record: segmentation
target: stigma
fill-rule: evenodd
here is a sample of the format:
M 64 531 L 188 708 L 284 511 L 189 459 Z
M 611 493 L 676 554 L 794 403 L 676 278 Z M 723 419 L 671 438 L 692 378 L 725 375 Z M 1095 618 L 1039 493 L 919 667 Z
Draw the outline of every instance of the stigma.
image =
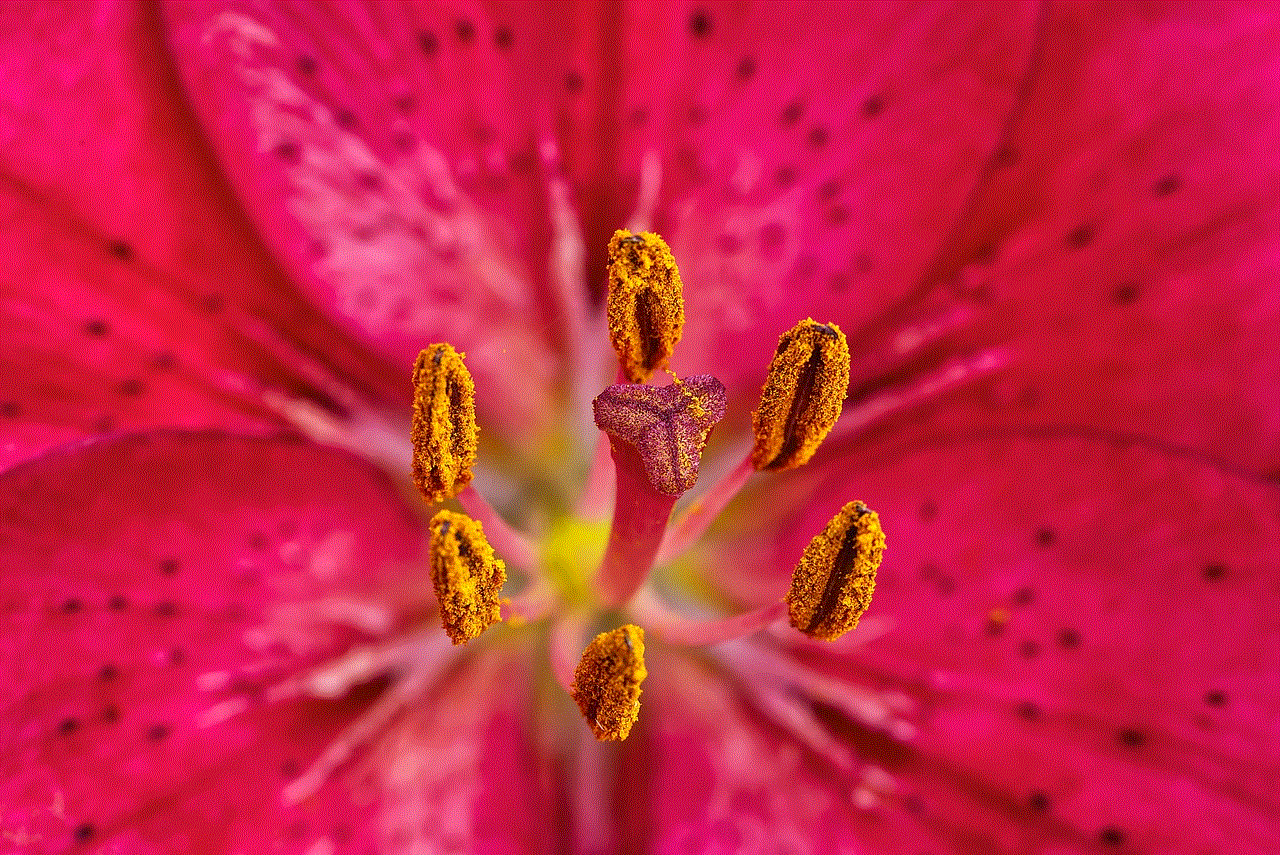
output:
M 808 544 L 794 572 L 786 600 L 791 626 L 811 637 L 833 642 L 854 628 L 870 604 L 875 584 L 875 577 L 885 549 L 885 537 L 877 514 L 860 501 L 847 503 Z
M 618 356 L 621 370 L 630 383 L 644 383 L 655 370 L 664 369 L 681 336 L 684 320 L 682 284 L 674 257 L 664 240 L 652 232 L 633 234 L 626 230 L 617 230 L 608 246 L 608 290 L 606 316 L 611 342 Z
M 641 686 L 647 675 L 644 660 L 644 631 L 638 626 L 629 624 L 597 635 L 584 651 L 574 673 L 570 693 L 598 741 L 619 741 L 626 738 L 639 715 Z
M 440 608 L 443 627 L 454 645 L 462 644 L 477 637 L 500 618 L 500 595 L 506 580 L 505 563 L 496 556 L 485 537 L 481 523 L 460 513 L 441 509 L 431 521 L 430 561 L 432 581 Z
M 460 353 L 447 343 L 437 343 L 422 351 L 417 359 L 413 375 L 414 409 L 411 431 L 413 480 L 426 500 L 433 503 L 452 498 L 470 484 L 477 453 L 478 436 L 474 383 Z
M 807 463 L 839 418 L 850 380 L 850 354 L 845 336 L 837 325 L 806 319 L 782 335 L 769 367 L 759 406 L 752 416 L 755 444 L 750 458 L 755 469 L 777 471 L 791 469 Z

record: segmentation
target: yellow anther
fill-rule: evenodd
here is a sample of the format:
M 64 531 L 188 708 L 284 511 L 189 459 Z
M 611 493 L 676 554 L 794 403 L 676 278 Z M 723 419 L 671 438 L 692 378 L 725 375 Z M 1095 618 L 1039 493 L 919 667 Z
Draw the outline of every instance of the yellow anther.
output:
M 877 515 L 859 500 L 847 504 L 807 546 L 793 574 L 791 587 L 786 599 L 791 625 L 811 637 L 832 641 L 855 628 L 870 603 L 874 589 L 876 572 L 880 564 L 885 546 L 885 537 Z
M 443 627 L 455 645 L 464 643 L 478 636 L 492 624 L 500 621 L 500 594 L 506 580 L 504 561 L 497 558 L 484 536 L 481 523 L 459 513 L 443 510 L 435 515 L 430 524 L 430 555 L 432 580 L 440 608 Z
M 644 662 L 644 632 L 640 627 L 628 624 L 613 630 L 599 634 L 586 648 L 576 669 L 570 691 L 597 739 L 601 741 L 619 741 L 626 738 L 638 717 L 640 705 L 641 684 L 647 675 Z
M 414 369 L 414 413 L 411 432 L 413 451 L 413 478 L 425 498 L 432 503 L 453 497 L 470 483 L 476 456 L 478 436 L 475 413 L 475 388 L 470 374 L 463 362 L 463 357 L 450 344 L 432 344 L 420 353 Z
M 751 460 L 755 469 L 780 471 L 797 467 L 808 461 L 839 418 L 850 378 L 850 355 L 846 338 L 835 323 L 821 324 L 807 318 L 782 336 L 769 368 L 758 411 L 752 414 L 755 442 Z
M 675 260 L 667 244 L 656 234 L 648 232 L 633 235 L 628 230 L 617 230 L 608 246 L 608 277 L 607 320 L 611 340 L 625 375 L 630 382 L 645 382 L 653 371 L 664 368 L 681 336 L 684 320 L 682 285 Z

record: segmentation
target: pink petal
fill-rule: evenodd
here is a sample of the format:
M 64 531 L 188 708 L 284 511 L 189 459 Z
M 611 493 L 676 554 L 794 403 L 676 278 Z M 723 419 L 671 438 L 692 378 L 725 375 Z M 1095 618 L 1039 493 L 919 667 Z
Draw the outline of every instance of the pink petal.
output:
M 69 439 L 112 430 L 154 425 L 221 426 L 254 432 L 278 422 L 228 390 L 245 379 L 301 393 L 303 384 L 288 355 L 269 354 L 246 335 L 249 330 L 276 328 L 292 354 L 322 352 L 329 367 L 361 391 L 405 406 L 402 380 L 389 392 L 388 378 L 304 307 L 256 243 L 183 106 L 155 32 L 153 11 L 139 4 L 19 4 L 0 8 L 0 164 L 0 276 L 5 284 L 0 313 L 6 343 L 0 356 L 0 421 L 6 441 L 0 445 L 0 468 Z
M 347 699 L 262 705 L 209 727 L 200 721 L 225 695 L 219 684 L 246 690 L 350 640 L 351 633 L 289 619 L 290 611 L 335 597 L 395 605 L 394 591 L 425 597 L 417 581 L 422 530 L 389 483 L 349 456 L 285 440 L 242 440 L 207 434 L 157 433 L 86 445 L 78 450 L 53 453 L 0 475 L 0 658 L 5 676 L 0 688 L 0 832 L 26 852 L 62 852 L 76 844 L 128 852 L 304 851 L 322 839 L 366 841 L 376 834 L 350 787 L 329 787 L 295 808 L 281 803 L 281 788 L 313 759 L 378 687 L 372 684 Z M 276 670 L 252 679 L 244 669 L 270 662 Z
M 982 319 L 968 346 L 1007 348 L 1014 362 L 992 391 L 947 416 L 948 427 L 964 423 L 1066 425 L 1140 437 L 1203 454 L 1251 472 L 1280 472 L 1280 197 L 1280 110 L 1280 18 L 1271 7 L 1222 4 L 1147 7 L 1067 4 L 1051 7 L 1043 57 L 1024 110 L 1009 143 L 1010 156 L 981 194 L 964 228 L 950 244 L 940 274 L 957 296 L 982 306 Z
M 428 342 L 446 339 L 467 353 L 488 422 L 513 429 L 543 419 L 559 361 L 553 349 L 571 344 L 546 326 L 569 310 L 556 290 L 572 284 L 581 303 L 580 282 L 563 282 L 552 218 L 577 216 L 555 198 L 557 182 L 582 175 L 584 163 L 561 163 L 562 138 L 583 133 L 595 94 L 579 91 L 598 49 L 589 20 L 561 7 L 449 8 L 434 4 L 313 5 L 176 3 L 164 11 L 173 53 L 191 98 L 238 192 L 271 248 L 307 293 L 341 323 L 405 367 Z M 559 233 L 573 236 L 573 223 Z
M 1274 570 L 1280 563 L 1280 494 L 1275 484 L 1234 473 L 1195 456 L 1174 456 L 1149 446 L 1064 436 L 1035 439 L 1000 438 L 904 452 L 863 463 L 856 475 L 834 473 L 776 547 L 773 567 L 785 571 L 807 539 L 848 497 L 861 497 L 881 513 L 889 543 L 865 624 L 886 620 L 891 631 L 858 649 L 860 630 L 822 655 L 827 667 L 847 680 L 914 698 L 920 737 L 900 744 L 883 735 L 852 734 L 861 753 L 901 779 L 903 803 L 933 822 L 981 837 L 986 851 L 1027 852 L 1121 848 L 1174 853 L 1275 851 L 1280 842 L 1273 819 L 1280 805 L 1264 771 L 1278 765 L 1280 631 L 1273 617 L 1280 605 Z M 781 572 L 762 588 L 786 589 Z
M 626 77 L 615 125 L 619 139 L 609 211 L 616 223 L 629 215 L 646 167 L 661 177 L 651 219 L 673 246 L 686 287 L 687 323 L 674 361 L 679 373 L 714 372 L 732 391 L 756 396 L 779 334 L 806 316 L 839 322 L 852 334 L 915 292 L 996 150 L 1033 61 L 1037 10 L 1030 5 L 751 4 L 680 3 L 627 6 L 618 63 Z

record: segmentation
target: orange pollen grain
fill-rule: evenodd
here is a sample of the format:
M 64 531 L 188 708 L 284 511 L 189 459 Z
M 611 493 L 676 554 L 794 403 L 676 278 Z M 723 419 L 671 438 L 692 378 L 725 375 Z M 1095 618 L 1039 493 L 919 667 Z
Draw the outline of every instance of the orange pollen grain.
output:
M 807 318 L 782 335 L 769 369 L 758 409 L 752 415 L 755 440 L 751 458 L 754 469 L 780 471 L 794 468 L 807 463 L 839 418 L 850 379 L 850 353 L 844 333 L 833 323 L 821 324 Z
M 633 234 L 626 230 L 617 230 L 608 246 L 608 292 L 606 314 L 610 338 L 625 375 L 631 383 L 645 382 L 654 371 L 664 368 L 682 334 L 684 311 L 681 280 L 674 257 L 664 240 L 652 232 Z
M 440 608 L 443 627 L 455 645 L 472 640 L 493 624 L 500 621 L 500 595 L 506 580 L 505 563 L 496 557 L 484 535 L 481 523 L 460 513 L 442 510 L 430 522 L 430 558 L 432 581 Z
M 644 632 L 640 627 L 628 624 L 616 629 L 599 634 L 586 648 L 575 670 L 570 692 L 598 741 L 620 741 L 626 738 L 638 717 L 640 705 L 641 684 L 647 675 L 644 662 Z
M 807 546 L 793 574 L 791 587 L 786 599 L 791 625 L 813 638 L 833 641 L 855 628 L 861 616 L 869 606 L 874 591 L 876 574 L 885 548 L 885 537 L 877 514 L 859 500 L 845 505 L 841 510 Z
M 413 373 L 414 411 L 411 431 L 414 482 L 429 502 L 439 502 L 455 496 L 470 483 L 477 453 L 478 434 L 474 384 L 461 355 L 449 343 L 432 344 L 420 353 Z

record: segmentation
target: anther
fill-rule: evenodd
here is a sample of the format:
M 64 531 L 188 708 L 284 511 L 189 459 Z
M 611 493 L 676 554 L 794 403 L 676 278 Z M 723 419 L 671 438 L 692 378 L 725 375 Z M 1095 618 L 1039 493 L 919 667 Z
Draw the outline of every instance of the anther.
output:
M 500 621 L 500 594 L 506 580 L 504 561 L 497 558 L 484 536 L 481 523 L 462 514 L 443 510 L 435 515 L 430 524 L 430 555 L 432 580 L 440 608 L 443 627 L 455 645 L 474 639 L 492 624 Z
M 859 500 L 847 504 L 807 546 L 793 574 L 791 587 L 786 599 L 791 625 L 811 637 L 832 641 L 855 628 L 870 603 L 874 589 L 876 571 L 880 564 L 885 546 L 885 537 L 877 514 Z
M 752 414 L 755 442 L 751 458 L 754 469 L 780 471 L 798 467 L 808 461 L 839 418 L 850 379 L 850 354 L 845 336 L 836 324 L 821 324 L 807 318 L 782 336 L 769 368 L 758 410 Z
M 470 483 L 476 456 L 478 433 L 475 414 L 475 390 L 471 375 L 463 363 L 463 357 L 449 343 L 432 344 L 420 353 L 414 369 L 414 412 L 411 436 L 413 448 L 413 478 L 425 498 L 431 502 L 439 502 L 455 496 Z
M 681 279 L 672 252 L 660 236 L 649 232 L 633 234 L 626 230 L 617 230 L 608 246 L 608 277 L 607 320 L 611 340 L 625 375 L 630 382 L 642 383 L 656 370 L 664 368 L 682 333 L 684 314 Z
M 628 624 L 613 630 L 599 634 L 586 648 L 575 670 L 570 692 L 597 739 L 601 741 L 619 741 L 626 738 L 638 717 L 640 705 L 641 684 L 647 675 L 644 662 L 644 632 L 640 627 Z

